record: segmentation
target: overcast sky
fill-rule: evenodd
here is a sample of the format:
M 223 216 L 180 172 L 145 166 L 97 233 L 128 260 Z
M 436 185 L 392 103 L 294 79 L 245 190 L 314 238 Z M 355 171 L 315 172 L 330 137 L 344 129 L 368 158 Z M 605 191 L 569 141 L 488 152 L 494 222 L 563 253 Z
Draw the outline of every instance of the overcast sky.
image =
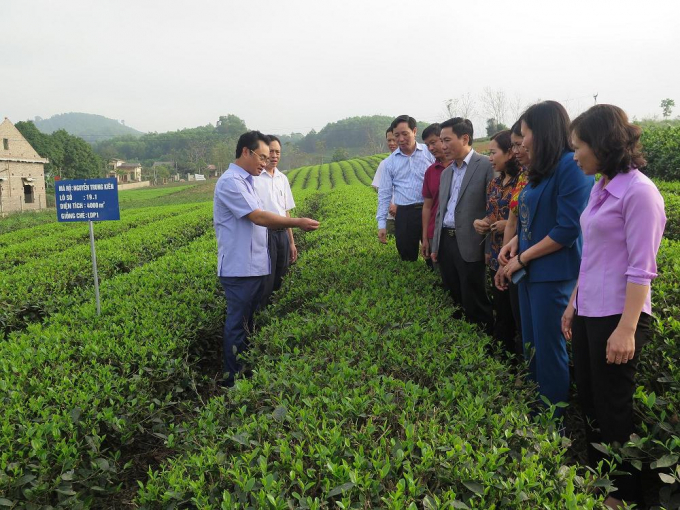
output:
M 633 117 L 661 115 L 660 101 L 670 96 L 678 104 L 672 116 L 680 113 L 680 1 L 572 0 L 567 2 L 537 1 L 479 1 L 269 0 L 245 1 L 215 0 L 9 0 L 1 2 L 2 48 L 0 59 L 0 118 L 7 115 L 13 122 L 72 111 L 93 113 L 124 120 L 127 125 L 143 131 L 165 131 L 215 123 L 219 116 L 233 113 L 245 120 L 247 127 L 273 133 L 307 132 L 348 116 L 382 114 L 392 116 L 407 113 L 423 121 L 444 120 L 445 100 L 469 94 L 477 100 L 474 120 L 480 132 L 486 115 L 478 97 L 486 87 L 504 91 L 510 102 L 525 105 L 540 99 L 560 100 L 573 115 L 591 106 L 595 92 L 599 102 L 618 104 Z M 511 107 L 505 123 L 514 121 Z

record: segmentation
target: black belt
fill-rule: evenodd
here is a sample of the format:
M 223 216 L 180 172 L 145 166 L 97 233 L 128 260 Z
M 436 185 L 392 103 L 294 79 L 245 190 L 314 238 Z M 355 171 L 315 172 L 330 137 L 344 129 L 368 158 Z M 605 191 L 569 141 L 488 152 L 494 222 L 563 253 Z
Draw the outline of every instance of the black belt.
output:
M 397 208 L 400 209 L 422 209 L 423 207 L 423 203 L 413 203 L 415 204 L 402 205 L 398 205 Z
M 442 227 L 442 233 L 443 235 L 447 235 L 451 237 L 455 237 L 456 235 L 456 229 L 454 228 Z

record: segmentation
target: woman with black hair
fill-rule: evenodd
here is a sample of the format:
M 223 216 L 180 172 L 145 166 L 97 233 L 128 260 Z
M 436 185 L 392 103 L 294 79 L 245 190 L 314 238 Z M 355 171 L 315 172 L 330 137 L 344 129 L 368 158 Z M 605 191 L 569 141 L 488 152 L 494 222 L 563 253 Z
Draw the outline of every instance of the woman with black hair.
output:
M 630 123 L 624 111 L 614 105 L 597 105 L 577 117 L 571 125 L 574 158 L 585 175 L 601 174 L 601 178 L 592 190 L 588 204 L 580 219 L 583 236 L 583 256 L 577 285 L 562 318 L 562 330 L 567 339 L 571 338 L 578 397 L 584 413 L 590 463 L 595 466 L 603 457 L 591 444 L 600 442 L 626 444 L 634 430 L 633 417 L 633 397 L 637 364 L 640 350 L 649 339 L 651 318 L 650 283 L 657 275 L 656 258 L 666 222 L 663 198 L 652 181 L 637 169 L 646 164 L 641 154 L 640 140 L 641 128 Z M 611 475 L 617 489 L 604 501 L 610 508 L 623 508 L 623 501 L 640 503 L 639 471 L 629 463 L 624 463 L 616 469 L 628 475 Z
M 482 219 L 475 220 L 473 224 L 477 233 L 489 236 L 489 252 L 486 256 L 487 265 L 492 279 L 499 268 L 498 255 L 503 243 L 503 238 L 508 217 L 513 190 L 517 184 L 522 169 L 512 152 L 511 135 L 510 130 L 504 130 L 494 134 L 491 138 L 489 146 L 489 160 L 494 171 L 499 174 L 489 184 L 487 188 L 487 197 L 486 216 Z M 508 293 L 492 287 L 492 304 L 494 312 L 494 318 L 492 334 L 495 339 L 500 342 L 508 355 L 520 354 L 515 345 L 516 326 Z
M 594 179 L 583 174 L 574 161 L 570 143 L 569 116 L 562 105 L 554 101 L 545 101 L 531 106 L 522 117 L 523 144 L 529 154 L 528 183 L 519 196 L 519 233 L 500 251 L 499 260 L 505 267 L 505 276 L 516 280 L 523 274 L 518 286 L 525 357 L 529 360 L 529 376 L 538 383 L 539 394 L 551 404 L 566 403 L 569 398 L 569 374 L 566 344 L 561 328 L 561 318 L 577 279 L 581 255 L 581 237 L 579 217 L 585 207 Z M 561 406 L 556 408 L 556 415 L 561 416 L 565 409 Z
M 522 146 L 521 125 L 521 118 L 512 125 L 510 136 L 511 150 L 520 167 L 520 171 L 510 199 L 508 216 L 501 246 L 507 245 L 516 234 L 519 212 L 519 195 L 527 183 L 527 170 L 529 163 L 529 157 L 526 148 Z M 517 285 L 505 277 L 505 267 L 499 262 L 494 279 L 494 286 L 499 292 L 508 292 L 516 331 L 515 349 L 518 354 L 522 354 L 521 320 L 519 308 L 519 299 Z

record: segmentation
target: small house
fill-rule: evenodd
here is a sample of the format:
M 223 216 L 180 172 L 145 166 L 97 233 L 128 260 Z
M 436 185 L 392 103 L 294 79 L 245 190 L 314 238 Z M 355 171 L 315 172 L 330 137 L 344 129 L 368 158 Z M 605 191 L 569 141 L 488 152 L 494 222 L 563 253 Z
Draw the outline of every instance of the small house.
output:
M 9 119 L 5 118 L 0 125 L 0 216 L 11 212 L 32 211 L 46 209 L 46 191 L 44 171 L 44 165 L 50 161 L 40 156 Z

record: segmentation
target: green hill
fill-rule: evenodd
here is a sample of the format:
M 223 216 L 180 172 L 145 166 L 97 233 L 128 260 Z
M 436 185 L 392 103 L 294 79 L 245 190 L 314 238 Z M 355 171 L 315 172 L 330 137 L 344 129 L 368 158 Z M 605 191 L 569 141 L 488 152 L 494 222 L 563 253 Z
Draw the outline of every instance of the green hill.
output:
M 34 122 L 37 128 L 44 133 L 50 134 L 60 129 L 64 129 L 68 133 L 82 138 L 88 142 L 92 143 L 117 137 L 126 135 L 135 137 L 143 135 L 144 133 L 129 127 L 116 120 L 99 115 L 83 113 L 73 112 L 55 115 L 47 119 L 36 118 Z
M 327 149 L 336 148 L 347 148 L 351 154 L 360 154 L 380 152 L 387 149 L 384 143 L 385 137 L 385 131 L 390 125 L 394 118 L 380 115 L 352 117 L 329 123 L 318 132 L 313 130 L 296 143 L 301 150 L 310 153 L 317 151 L 317 142 L 321 142 Z M 421 121 L 418 123 L 419 135 L 429 123 Z

